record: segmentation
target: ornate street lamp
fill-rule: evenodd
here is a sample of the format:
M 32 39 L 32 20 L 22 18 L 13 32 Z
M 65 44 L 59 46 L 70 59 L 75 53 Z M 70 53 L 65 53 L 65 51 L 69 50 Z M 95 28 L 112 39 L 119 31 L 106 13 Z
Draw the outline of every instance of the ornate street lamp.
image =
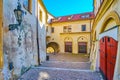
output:
M 21 5 L 19 1 L 19 0 L 18 1 L 17 9 L 14 9 L 14 11 L 15 17 L 18 22 L 18 24 L 10 24 L 9 26 L 9 30 L 19 29 L 18 28 L 19 25 L 20 27 L 23 17 L 24 12 L 25 11 L 21 10 Z
M 23 17 L 23 13 L 24 13 L 22 9 L 21 11 L 21 5 L 19 1 L 18 0 L 18 4 L 17 9 L 14 9 L 14 12 L 16 19 L 17 20 L 19 25 L 21 24 Z

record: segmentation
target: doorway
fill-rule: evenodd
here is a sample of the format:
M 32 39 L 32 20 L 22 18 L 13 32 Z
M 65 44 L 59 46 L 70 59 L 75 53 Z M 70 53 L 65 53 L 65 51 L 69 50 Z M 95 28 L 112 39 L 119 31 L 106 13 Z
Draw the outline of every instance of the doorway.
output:
M 72 42 L 65 42 L 65 52 L 68 52 L 72 53 Z
M 78 53 L 87 53 L 87 42 L 78 42 Z
M 100 39 L 100 51 L 99 49 L 100 53 L 100 70 L 105 78 L 105 80 L 113 80 L 114 71 L 116 60 L 117 50 L 117 46 L 118 42 L 114 39 L 111 37 L 106 36 Z

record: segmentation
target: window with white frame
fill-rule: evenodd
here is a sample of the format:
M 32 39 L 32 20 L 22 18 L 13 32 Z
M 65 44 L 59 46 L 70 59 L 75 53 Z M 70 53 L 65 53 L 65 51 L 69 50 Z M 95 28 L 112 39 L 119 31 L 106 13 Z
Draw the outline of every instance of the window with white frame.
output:
M 82 25 L 81 28 L 82 31 L 86 31 L 86 25 Z

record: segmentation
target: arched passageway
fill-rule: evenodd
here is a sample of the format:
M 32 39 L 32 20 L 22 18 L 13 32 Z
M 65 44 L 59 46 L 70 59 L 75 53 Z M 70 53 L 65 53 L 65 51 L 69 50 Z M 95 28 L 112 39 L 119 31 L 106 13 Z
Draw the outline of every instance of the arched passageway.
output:
M 55 42 L 51 42 L 47 44 L 47 51 L 50 53 L 58 53 L 59 51 L 59 45 Z
M 47 53 L 54 53 L 56 51 L 51 47 L 47 47 Z

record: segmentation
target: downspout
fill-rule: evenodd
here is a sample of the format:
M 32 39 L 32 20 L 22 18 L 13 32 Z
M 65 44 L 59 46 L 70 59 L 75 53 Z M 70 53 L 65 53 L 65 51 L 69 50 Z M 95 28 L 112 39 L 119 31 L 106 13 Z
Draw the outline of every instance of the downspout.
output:
M 36 22 L 37 26 L 36 24 L 37 28 L 36 29 L 37 33 L 36 31 L 37 39 L 37 46 L 38 58 L 38 65 L 40 65 L 40 56 L 39 51 L 40 53 L 39 48 L 39 39 L 38 35 L 39 37 L 38 33 L 39 35 L 38 30 L 38 26 L 39 28 L 38 24 L 38 0 L 37 1 L 37 16 L 36 20 L 37 20 Z

